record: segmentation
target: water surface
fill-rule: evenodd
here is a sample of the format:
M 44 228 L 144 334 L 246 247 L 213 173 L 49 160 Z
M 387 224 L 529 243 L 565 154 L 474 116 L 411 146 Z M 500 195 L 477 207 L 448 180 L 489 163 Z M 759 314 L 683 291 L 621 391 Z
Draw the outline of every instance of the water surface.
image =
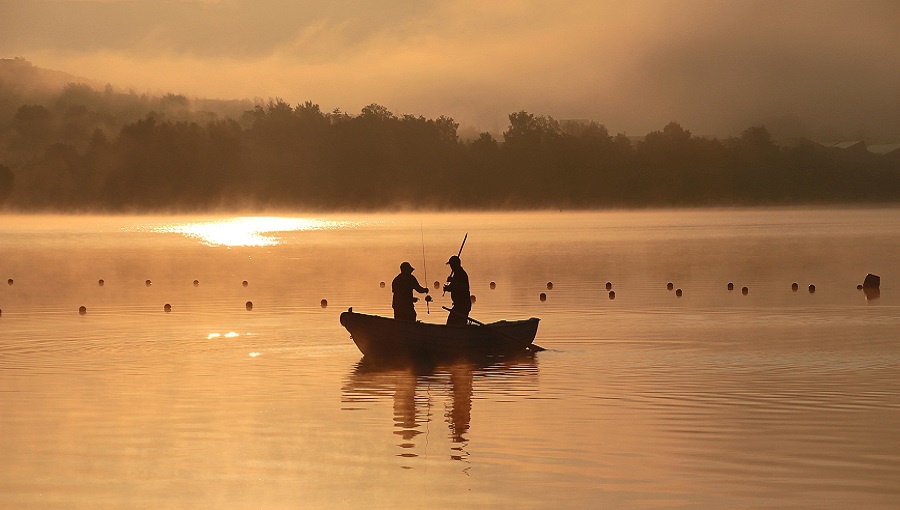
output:
M 894 508 L 900 505 L 900 351 L 897 346 L 900 323 L 900 210 L 751 210 L 235 217 L 80 217 L 4 216 L 0 233 L 0 507 L 7 508 L 439 508 Z M 542 319 L 536 342 L 549 350 L 530 357 L 424 367 L 384 367 L 365 361 L 337 320 L 343 309 L 390 315 L 390 282 L 402 261 L 411 261 L 421 282 L 443 281 L 465 233 L 470 233 L 462 257 L 477 299 L 471 315 L 483 321 L 536 316 Z M 871 300 L 855 288 L 869 271 L 883 277 L 880 297 Z M 418 304 L 419 319 L 443 323 L 449 299 L 438 294 L 429 314 Z

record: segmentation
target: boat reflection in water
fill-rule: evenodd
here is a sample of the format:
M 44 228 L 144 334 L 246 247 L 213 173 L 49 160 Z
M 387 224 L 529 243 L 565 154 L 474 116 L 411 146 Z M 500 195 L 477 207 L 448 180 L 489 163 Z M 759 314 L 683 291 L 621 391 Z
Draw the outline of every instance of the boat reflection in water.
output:
M 443 419 L 448 427 L 449 446 L 430 438 L 432 456 L 446 446 L 451 460 L 466 461 L 468 457 L 469 431 L 472 419 L 473 401 L 509 396 L 510 392 L 525 393 L 537 390 L 538 363 L 533 353 L 523 353 L 515 356 L 498 356 L 434 365 L 425 365 L 410 361 L 383 362 L 365 358 L 359 361 L 348 376 L 342 390 L 342 400 L 345 410 L 358 410 L 387 399 L 393 399 L 393 434 L 400 437 L 398 457 L 413 458 L 427 456 L 432 425 L 443 404 Z M 400 467 L 412 469 L 412 465 L 407 464 Z

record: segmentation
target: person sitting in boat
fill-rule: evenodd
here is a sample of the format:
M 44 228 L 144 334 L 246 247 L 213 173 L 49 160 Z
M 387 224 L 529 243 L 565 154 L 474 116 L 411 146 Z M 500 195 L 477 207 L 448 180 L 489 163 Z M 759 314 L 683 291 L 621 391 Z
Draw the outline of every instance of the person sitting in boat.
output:
M 416 322 L 416 314 L 414 303 L 418 301 L 418 298 L 413 296 L 412 291 L 428 294 L 428 289 L 420 285 L 416 277 L 412 274 L 414 270 L 413 266 L 408 262 L 403 262 L 400 266 L 400 273 L 393 280 L 391 285 L 393 294 L 392 307 L 394 311 L 394 318 L 400 320 Z
M 451 268 L 451 274 L 447 279 L 447 283 L 443 288 L 445 292 L 450 292 L 453 305 L 447 319 L 447 325 L 468 325 L 468 316 L 471 310 L 472 306 L 469 281 L 468 275 L 461 265 L 461 259 L 457 256 L 451 256 L 447 263 Z

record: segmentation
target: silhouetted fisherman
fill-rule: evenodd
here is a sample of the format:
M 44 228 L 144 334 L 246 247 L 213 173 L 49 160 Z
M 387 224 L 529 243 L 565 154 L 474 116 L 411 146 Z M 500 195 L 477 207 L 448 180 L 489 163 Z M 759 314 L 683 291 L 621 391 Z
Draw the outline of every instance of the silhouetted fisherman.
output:
M 428 294 L 428 289 L 420 285 L 416 278 L 412 273 L 414 269 L 409 262 L 403 262 L 400 266 L 400 273 L 392 280 L 392 290 L 393 294 L 392 307 L 394 311 L 394 319 L 409 321 L 415 322 L 416 318 L 416 312 L 413 304 L 419 300 L 412 295 L 412 291 Z
M 443 288 L 444 292 L 450 291 L 453 306 L 447 320 L 447 325 L 466 325 L 468 322 L 468 316 L 472 306 L 470 291 L 470 287 L 468 275 L 461 265 L 461 259 L 457 256 L 451 256 L 447 263 L 451 268 L 451 274 L 447 279 L 447 283 Z

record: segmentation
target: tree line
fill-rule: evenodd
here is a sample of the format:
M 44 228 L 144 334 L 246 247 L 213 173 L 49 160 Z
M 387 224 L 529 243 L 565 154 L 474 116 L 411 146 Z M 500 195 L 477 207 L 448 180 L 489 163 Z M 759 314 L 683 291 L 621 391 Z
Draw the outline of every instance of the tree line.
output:
M 375 103 L 357 113 L 325 112 L 311 101 L 293 106 L 280 99 L 270 100 L 233 117 L 193 111 L 187 98 L 171 94 L 153 99 L 153 112 L 124 115 L 112 105 L 123 97 L 80 84 L 70 84 L 52 101 L 9 109 L 12 118 L 0 119 L 0 201 L 6 209 L 115 212 L 212 210 L 217 208 L 372 209 L 425 208 L 452 209 L 645 207 L 652 206 L 776 205 L 823 203 L 897 202 L 900 197 L 900 158 L 849 150 L 826 148 L 805 139 L 789 147 L 776 145 L 765 126 L 748 127 L 740 136 L 721 139 L 696 136 L 675 122 L 636 140 L 623 134 L 613 135 L 598 122 L 563 121 L 523 111 L 510 114 L 508 128 L 498 137 L 486 132 L 474 139 L 462 140 L 453 118 L 398 115 Z

